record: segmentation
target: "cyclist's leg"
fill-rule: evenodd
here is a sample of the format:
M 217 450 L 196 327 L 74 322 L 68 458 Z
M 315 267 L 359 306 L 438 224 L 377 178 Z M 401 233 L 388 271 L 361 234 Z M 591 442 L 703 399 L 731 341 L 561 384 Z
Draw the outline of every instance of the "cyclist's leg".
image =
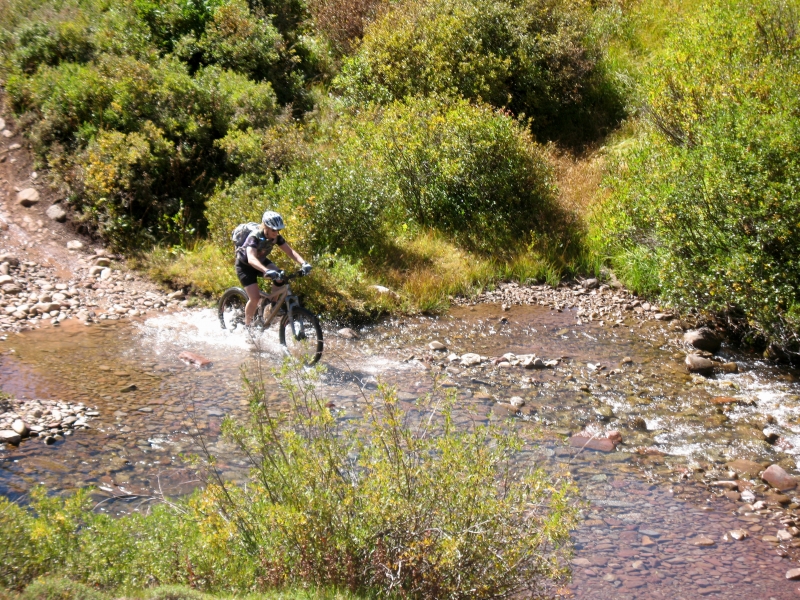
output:
M 237 261 L 235 265 L 237 276 L 248 297 L 248 300 L 245 307 L 245 324 L 248 328 L 251 324 L 260 300 L 260 293 L 257 281 L 258 280 L 259 272 L 251 266 Z

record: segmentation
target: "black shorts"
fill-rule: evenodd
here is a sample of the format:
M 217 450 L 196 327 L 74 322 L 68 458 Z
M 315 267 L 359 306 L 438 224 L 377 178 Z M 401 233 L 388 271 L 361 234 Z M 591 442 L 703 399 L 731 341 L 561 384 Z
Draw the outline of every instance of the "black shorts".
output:
M 250 265 L 241 263 L 236 260 L 235 267 L 236 273 L 239 280 L 244 288 L 257 282 L 258 277 L 264 277 L 263 272 L 256 269 Z M 267 263 L 267 267 L 276 268 L 271 263 Z

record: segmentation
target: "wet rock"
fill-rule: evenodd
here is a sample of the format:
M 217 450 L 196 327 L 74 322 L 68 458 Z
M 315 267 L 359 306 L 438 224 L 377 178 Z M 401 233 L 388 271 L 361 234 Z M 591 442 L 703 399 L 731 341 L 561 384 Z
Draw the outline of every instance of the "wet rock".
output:
M 0 430 L 0 443 L 4 442 L 13 445 L 17 445 L 21 442 L 22 436 L 16 432 L 12 430 Z
M 620 432 L 616 430 L 612 430 L 607 432 L 607 437 L 615 446 L 623 442 L 623 438 Z M 649 535 L 653 535 L 652 533 Z
M 24 421 L 20 419 L 15 419 L 12 424 L 12 430 L 23 438 L 29 436 L 29 429 L 27 425 Z
M 640 416 L 636 416 L 631 420 L 630 424 L 631 428 L 636 430 L 643 431 L 648 431 L 646 420 Z
M 685 364 L 688 372 L 702 374 L 712 374 L 715 362 L 694 354 L 686 355 Z
M 474 353 L 466 353 L 460 357 L 460 365 L 468 367 L 478 365 L 481 363 L 481 355 Z
M 729 537 L 734 540 L 740 541 L 749 537 L 749 533 L 743 529 L 733 530 L 728 532 Z
M 442 343 L 438 341 L 431 341 L 428 345 L 429 349 L 433 351 L 446 351 L 447 347 Z
M 339 336 L 345 339 L 355 340 L 359 339 L 359 335 L 351 328 L 343 328 L 337 331 Z
M 654 316 L 655 320 L 662 321 L 669 321 L 673 319 L 674 318 L 674 314 L 670 313 L 656 313 Z
M 573 436 L 569 438 L 569 445 L 574 448 L 587 449 L 605 452 L 612 452 L 615 450 L 616 446 L 609 438 L 592 438 L 584 436 Z
M 200 368 L 207 368 L 213 365 L 211 360 L 195 353 L 187 351 L 182 351 L 178 356 L 179 360 L 192 365 L 196 366 Z
M 603 405 L 595 408 L 595 414 L 599 416 L 603 420 L 607 421 L 614 417 L 614 413 L 612 408 L 607 405 Z
M 787 571 L 785 578 L 788 580 L 796 580 L 800 579 L 800 568 L 795 568 Z
M 30 207 L 38 203 L 40 199 L 39 192 L 34 188 L 26 188 L 17 193 L 16 199 L 18 204 L 24 207 Z
M 718 366 L 720 370 L 725 373 L 739 373 L 739 368 L 737 362 L 726 362 Z
M 714 331 L 704 327 L 699 329 L 690 330 L 685 333 L 683 338 L 686 343 L 698 349 L 710 352 L 716 352 L 721 347 L 721 339 Z
M 733 397 L 721 396 L 711 398 L 711 403 L 714 405 L 726 405 L 737 404 L 738 400 Z
M 709 547 L 715 545 L 715 541 L 709 537 L 703 536 L 699 536 L 693 540 L 692 544 L 696 546 L 703 547 Z
M 66 221 L 67 215 L 66 211 L 58 204 L 53 204 L 48 208 L 46 212 L 46 216 L 54 221 L 62 223 L 62 222 Z
M 757 478 L 759 474 L 765 468 L 759 463 L 745 459 L 736 459 L 736 460 L 726 463 L 727 468 L 741 476 L 751 479 Z
M 761 477 L 761 479 L 777 490 L 782 491 L 796 488 L 797 483 L 795 478 L 790 475 L 782 468 L 779 465 L 773 464 L 765 470 Z

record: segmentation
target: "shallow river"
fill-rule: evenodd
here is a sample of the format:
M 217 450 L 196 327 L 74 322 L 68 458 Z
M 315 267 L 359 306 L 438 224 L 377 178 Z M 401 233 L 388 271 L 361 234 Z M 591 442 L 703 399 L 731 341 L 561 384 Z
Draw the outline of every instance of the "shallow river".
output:
M 630 322 L 622 326 L 578 325 L 572 311 L 556 312 L 540 307 L 514 307 L 508 313 L 493 305 L 457 308 L 445 317 L 389 321 L 361 331 L 359 340 L 344 340 L 327 330 L 320 392 L 335 404 L 339 419 L 357 419 L 368 395 L 379 380 L 395 385 L 407 406 L 432 388 L 432 368 L 446 384 L 457 389 L 463 419 L 517 419 L 522 427 L 541 426 L 545 437 L 533 455 L 552 466 L 567 465 L 589 503 L 583 524 L 575 533 L 574 581 L 563 595 L 582 598 L 799 598 L 798 584 L 783 577 L 796 563 L 761 537 L 780 528 L 768 510 L 744 520 L 735 510 L 742 505 L 711 494 L 698 482 L 698 466 L 741 458 L 779 463 L 794 472 L 800 445 L 800 386 L 795 373 L 724 348 L 720 355 L 739 364 L 740 372 L 709 379 L 689 376 L 682 367 L 683 351 L 674 341 L 680 336 L 665 324 Z M 243 335 L 221 332 L 213 312 L 207 309 L 152 317 L 133 323 L 111 323 L 88 326 L 75 323 L 8 336 L 0 345 L 0 389 L 14 396 L 84 402 L 101 412 L 91 426 L 49 447 L 35 439 L 0 450 L 0 493 L 19 499 L 37 483 L 61 494 L 90 484 L 109 500 L 102 505 L 105 510 L 121 511 L 148 497 L 184 493 L 198 484 L 180 456 L 197 451 L 197 434 L 203 436 L 228 479 L 243 479 L 245 462 L 218 438 L 223 415 L 244 416 L 248 405 L 241 374 L 254 361 Z M 444 364 L 446 354 L 473 352 L 492 357 L 511 352 L 561 360 L 554 368 L 525 370 L 485 364 L 472 368 L 426 363 L 427 343 L 438 339 L 449 349 L 435 360 Z M 624 442 L 614 454 L 569 449 L 565 436 L 584 430 L 600 434 L 613 428 L 622 432 Z M 266 332 L 263 342 L 265 364 L 277 366 L 282 358 L 276 332 Z M 213 367 L 200 370 L 177 359 L 184 349 L 212 359 Z M 744 527 L 751 533 L 745 541 L 727 541 L 726 532 Z M 518 414 L 503 402 L 516 395 L 526 402 Z M 738 399 L 723 409 L 710 400 L 721 395 Z M 285 400 L 277 389 L 268 400 L 280 406 Z M 697 545 L 699 536 L 713 540 L 714 545 Z M 134 383 L 135 391 L 120 391 Z

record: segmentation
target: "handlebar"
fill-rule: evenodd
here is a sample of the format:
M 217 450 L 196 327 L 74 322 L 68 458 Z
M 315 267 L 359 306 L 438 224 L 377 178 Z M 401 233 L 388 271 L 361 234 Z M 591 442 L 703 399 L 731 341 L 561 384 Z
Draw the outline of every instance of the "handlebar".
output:
M 291 280 L 299 277 L 303 277 L 305 274 L 302 269 L 301 269 L 291 273 L 286 273 L 282 270 L 279 272 L 279 276 L 271 280 L 278 285 L 282 285 Z

